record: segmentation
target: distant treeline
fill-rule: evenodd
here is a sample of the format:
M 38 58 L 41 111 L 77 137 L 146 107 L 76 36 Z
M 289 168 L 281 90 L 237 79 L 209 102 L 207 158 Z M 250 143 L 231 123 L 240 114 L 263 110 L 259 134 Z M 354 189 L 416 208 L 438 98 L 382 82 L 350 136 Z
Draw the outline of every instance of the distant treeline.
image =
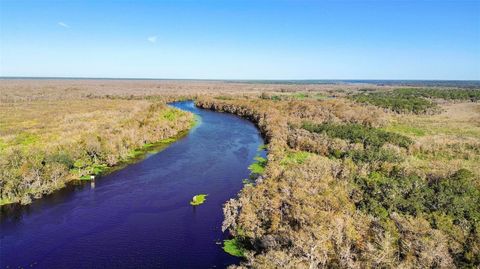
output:
M 433 112 L 438 108 L 437 104 L 431 99 L 440 99 L 458 101 L 470 101 L 475 102 L 480 100 L 480 89 L 450 89 L 428 88 L 423 89 L 411 88 L 404 88 L 391 91 L 374 92 L 368 89 L 363 89 L 364 93 L 352 95 L 351 98 L 357 102 L 362 103 L 366 103 L 391 110 L 398 113 L 407 112 L 411 112 L 417 114 Z
M 339 85 L 344 84 L 371 84 L 379 86 L 397 86 L 420 87 L 441 87 L 464 88 L 480 88 L 480 81 L 476 80 L 223 80 L 223 82 L 230 83 L 239 83 L 262 84 L 273 84 L 296 85 L 322 85 L 335 84 Z

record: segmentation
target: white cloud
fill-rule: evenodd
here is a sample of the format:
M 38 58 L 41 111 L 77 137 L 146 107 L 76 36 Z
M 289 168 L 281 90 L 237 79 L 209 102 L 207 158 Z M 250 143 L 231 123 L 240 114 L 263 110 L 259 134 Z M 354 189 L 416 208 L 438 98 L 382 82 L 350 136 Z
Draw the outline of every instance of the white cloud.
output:
M 156 43 L 157 39 L 157 36 L 149 36 L 147 39 L 148 41 L 152 43 Z
M 67 24 L 63 22 L 58 22 L 58 25 L 65 28 L 69 28 L 71 27 Z

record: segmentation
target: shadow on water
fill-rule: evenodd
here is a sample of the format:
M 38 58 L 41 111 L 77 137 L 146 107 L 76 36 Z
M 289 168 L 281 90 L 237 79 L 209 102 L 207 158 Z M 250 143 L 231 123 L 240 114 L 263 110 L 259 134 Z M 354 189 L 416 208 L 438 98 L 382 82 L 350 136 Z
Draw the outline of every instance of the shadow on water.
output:
M 31 204 L 24 205 L 16 203 L 0 206 L 0 215 L 1 227 L 8 225 L 15 225 L 15 223 L 21 221 L 23 216 L 28 216 L 29 212 L 39 210 L 44 206 L 61 203 L 72 195 L 72 193 L 85 190 L 85 188 L 94 189 L 97 181 L 102 179 L 103 176 L 109 175 L 117 171 L 125 168 L 129 165 L 137 163 L 144 160 L 149 157 L 160 152 L 172 144 L 188 135 L 189 131 L 183 131 L 173 138 L 171 142 L 163 142 L 155 143 L 144 149 L 134 157 L 129 159 L 128 161 L 122 162 L 113 167 L 110 167 L 103 171 L 103 173 L 97 176 L 95 180 L 74 180 L 66 183 L 65 187 L 47 195 L 45 195 L 40 199 L 34 199 Z

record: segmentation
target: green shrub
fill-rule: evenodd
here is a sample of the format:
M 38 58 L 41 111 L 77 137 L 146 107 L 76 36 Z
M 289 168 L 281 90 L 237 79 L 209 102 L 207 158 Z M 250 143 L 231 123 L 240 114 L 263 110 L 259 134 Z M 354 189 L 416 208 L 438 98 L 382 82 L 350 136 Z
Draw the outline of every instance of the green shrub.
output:
M 377 207 L 383 207 L 388 214 L 395 212 L 416 216 L 427 211 L 428 205 L 425 203 L 432 194 L 426 181 L 415 175 L 402 176 L 398 175 L 387 175 L 377 172 L 373 172 L 367 177 L 361 177 L 356 179 L 356 183 L 362 191 L 364 198 L 356 205 L 361 209 L 366 211 L 377 217 L 386 218 L 384 214 L 379 215 L 375 214 L 380 211 Z
M 62 164 L 69 169 L 75 168 L 74 167 L 74 161 L 70 155 L 68 153 L 64 152 L 57 152 L 59 153 L 55 153 L 47 158 L 47 162 L 54 162 Z
M 335 124 L 331 123 L 315 124 L 305 122 L 301 127 L 311 132 L 320 133 L 324 133 L 330 137 L 343 139 L 353 143 L 363 143 L 366 147 L 369 146 L 378 148 L 388 143 L 402 147 L 407 148 L 414 142 L 411 139 L 405 136 L 390 132 L 387 132 L 380 129 L 372 128 L 357 124 Z
M 282 100 L 281 96 L 275 95 L 270 95 L 264 92 L 260 95 L 260 99 L 269 100 L 278 101 Z
M 362 93 L 351 96 L 354 101 L 361 103 L 368 103 L 379 107 L 386 108 L 398 113 L 411 112 L 418 114 L 427 112 L 436 109 L 437 105 L 428 99 L 435 98 L 449 100 L 465 100 L 476 101 L 480 100 L 480 90 L 470 89 L 447 89 L 425 88 L 402 88 L 387 92 L 378 92 Z
M 460 244 L 464 245 L 463 251 L 455 256 L 456 263 L 469 266 L 478 262 L 480 257 L 474 255 L 475 241 L 480 240 L 480 191 L 473 181 L 473 174 L 465 169 L 460 169 L 450 177 L 432 180 L 424 179 L 414 174 L 406 175 L 398 169 L 394 169 L 392 173 L 388 174 L 373 172 L 366 177 L 359 177 L 355 179 L 356 190 L 360 192 L 361 199 L 355 203 L 357 208 L 379 218 L 384 224 L 389 222 L 389 216 L 394 212 L 405 215 L 420 216 L 428 220 L 433 228 L 439 229 L 454 238 L 461 240 Z
M 405 175 L 397 170 L 388 175 L 377 172 L 373 172 L 367 177 L 361 177 L 356 179 L 356 183 L 364 195 L 365 200 L 358 204 L 359 207 L 369 211 L 370 206 L 368 201 L 376 201 L 390 212 L 398 212 L 411 215 L 417 215 L 421 213 L 427 213 L 440 212 L 453 218 L 456 222 L 465 221 L 475 224 L 480 223 L 480 191 L 475 185 L 473 181 L 473 174 L 469 171 L 465 169 L 461 169 L 450 177 L 428 181 L 413 174 Z
M 411 112 L 417 114 L 426 113 L 436 107 L 436 104 L 432 102 L 421 97 L 396 95 L 389 92 L 376 92 L 374 93 L 364 94 L 360 94 L 352 96 L 353 100 L 360 103 L 366 103 L 391 110 L 395 112 L 400 113 Z
M 367 149 L 365 150 L 354 150 L 348 151 L 342 154 L 340 158 L 345 158 L 349 157 L 355 162 L 371 163 L 378 162 L 386 162 L 395 163 L 403 161 L 402 157 L 395 153 L 390 150 L 382 149 Z
M 448 100 L 465 100 L 476 101 L 480 100 L 480 90 L 476 89 L 452 89 L 430 88 L 404 88 L 395 90 L 396 95 L 408 96 L 412 96 L 430 98 L 436 98 Z
M 437 210 L 442 212 L 447 215 L 452 216 L 457 221 L 464 220 L 473 222 L 480 225 L 480 190 L 473 184 L 473 173 L 465 169 L 461 169 L 450 177 L 442 180 L 435 180 L 430 184 L 430 188 L 435 192 L 435 196 L 431 200 L 429 206 L 432 211 Z

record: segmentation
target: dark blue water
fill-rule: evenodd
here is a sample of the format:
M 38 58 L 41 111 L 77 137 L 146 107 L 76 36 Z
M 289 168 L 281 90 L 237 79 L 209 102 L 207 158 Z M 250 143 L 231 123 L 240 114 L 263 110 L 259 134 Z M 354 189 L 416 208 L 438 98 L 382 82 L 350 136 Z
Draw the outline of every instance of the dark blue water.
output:
M 225 253 L 217 242 L 221 242 L 226 235 L 221 233 L 222 204 L 236 195 L 242 187 L 242 179 L 248 177 L 248 166 L 253 160 L 262 141 L 259 131 L 251 123 L 232 115 L 196 109 L 191 101 L 174 103 L 175 107 L 190 111 L 201 117 L 201 122 L 187 136 L 144 160 L 97 180 L 94 187 L 87 185 L 71 187 L 35 202 L 29 206 L 7 212 L 3 208 L 0 235 L 0 267 L 53 268 L 221 268 L 233 263 L 237 263 L 238 259 Z M 208 196 L 206 203 L 195 208 L 188 204 L 193 195 L 206 192 Z

